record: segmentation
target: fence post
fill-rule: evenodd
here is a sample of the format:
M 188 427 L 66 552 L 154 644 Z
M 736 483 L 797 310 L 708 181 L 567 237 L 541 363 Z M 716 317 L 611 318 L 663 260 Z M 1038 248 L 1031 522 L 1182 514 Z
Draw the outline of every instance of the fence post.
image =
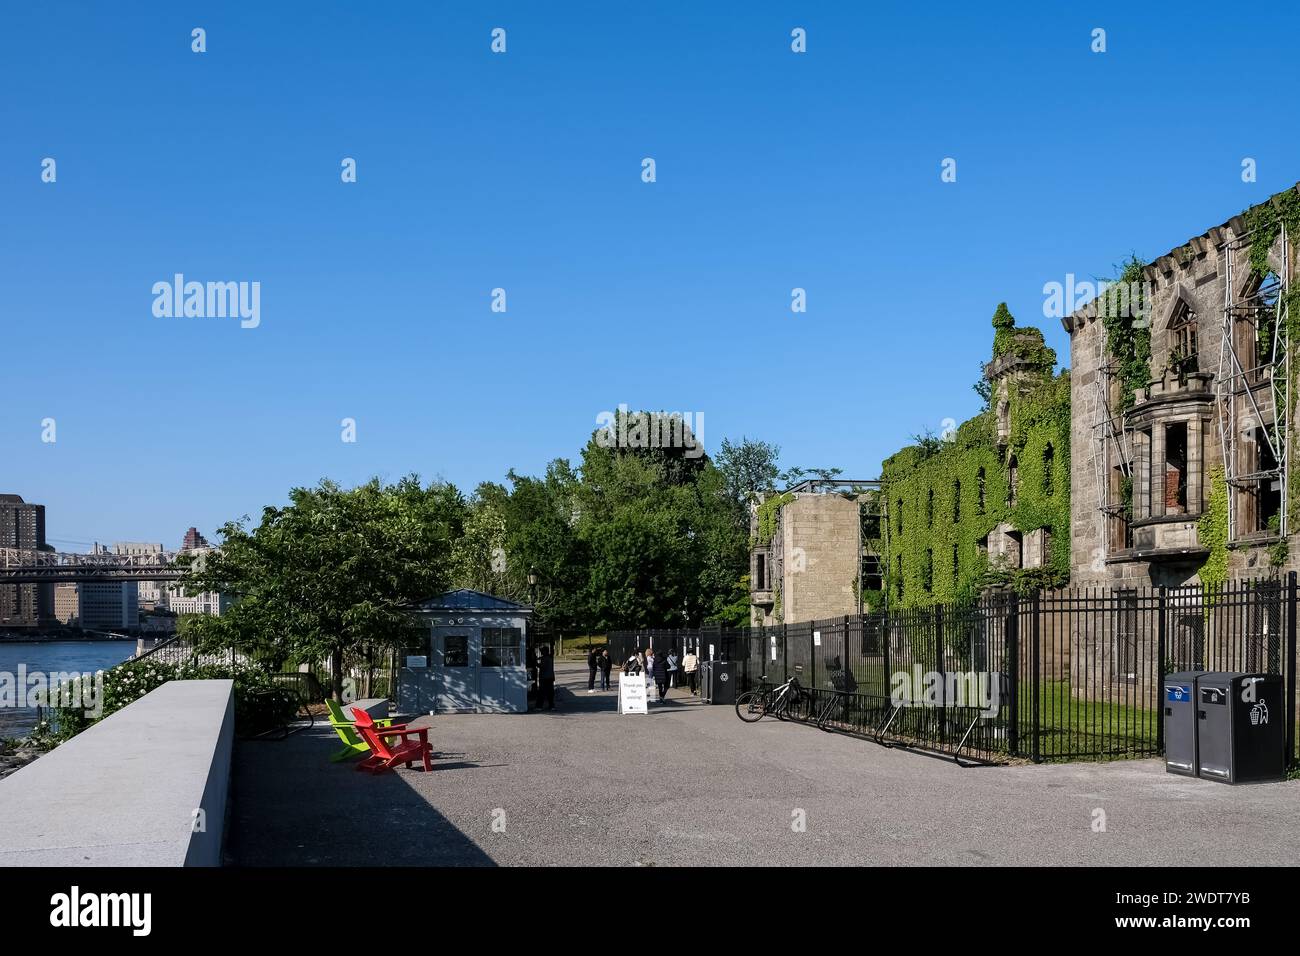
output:
M 1287 759 L 1289 763 L 1296 760 L 1296 749 L 1295 728 L 1298 715 L 1297 710 L 1297 572 L 1290 571 L 1287 578 L 1287 611 L 1286 662 L 1287 682 L 1286 686 L 1288 719 L 1286 730 Z
M 788 636 L 788 626 L 783 622 L 781 633 L 782 659 L 783 672 L 782 681 L 789 681 L 789 672 L 788 649 L 789 645 Z
M 940 705 L 938 711 L 938 737 L 941 742 L 947 739 L 946 682 L 944 651 L 943 604 L 935 604 L 933 612 L 935 643 L 935 668 L 940 680 Z
M 1157 589 L 1157 639 L 1154 699 L 1154 708 L 1156 715 L 1156 754 L 1164 754 L 1164 709 L 1162 697 L 1163 676 L 1165 672 L 1166 641 L 1166 588 L 1162 586 Z
M 891 685 L 890 664 L 890 646 L 892 634 L 892 621 L 888 610 L 882 610 L 879 625 L 881 630 L 882 676 L 883 686 L 877 696 L 883 698 L 888 698 Z M 864 620 L 864 633 L 866 625 Z
M 1018 595 L 1013 591 L 1009 597 L 1008 605 L 1006 641 L 1006 655 L 1008 660 L 1010 725 L 1008 733 L 1008 746 L 1010 754 L 1019 756 L 1020 750 L 1019 727 L 1019 683 L 1020 661 L 1018 633 L 1019 616 Z
M 1040 699 L 1040 668 L 1041 638 L 1039 614 L 1040 592 L 1036 589 L 1032 595 L 1030 611 L 1032 616 L 1031 625 L 1031 666 L 1032 670 L 1031 703 L 1033 720 L 1032 731 L 1032 760 L 1036 763 L 1042 762 L 1040 731 L 1041 716 Z

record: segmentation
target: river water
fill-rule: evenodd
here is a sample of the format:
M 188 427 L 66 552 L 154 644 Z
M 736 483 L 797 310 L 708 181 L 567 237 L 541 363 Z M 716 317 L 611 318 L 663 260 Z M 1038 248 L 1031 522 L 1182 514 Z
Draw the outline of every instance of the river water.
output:
M 105 641 L 52 641 L 28 642 L 0 640 L 0 682 L 17 681 L 19 664 L 25 665 L 27 673 L 92 672 L 109 668 L 131 657 L 135 653 L 135 640 Z M 19 737 L 27 735 L 36 723 L 37 715 L 34 708 L 15 708 L 10 700 L 0 700 L 0 737 Z M 15 684 L 9 694 L 21 694 L 23 689 Z

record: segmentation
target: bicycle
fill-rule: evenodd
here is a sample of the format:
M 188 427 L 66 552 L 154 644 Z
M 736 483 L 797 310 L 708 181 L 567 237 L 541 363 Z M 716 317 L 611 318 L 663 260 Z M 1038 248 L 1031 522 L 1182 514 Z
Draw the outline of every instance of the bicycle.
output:
M 766 715 L 774 716 L 781 721 L 787 719 L 791 710 L 802 702 L 803 691 L 796 677 L 792 677 L 783 684 L 775 686 L 769 686 L 766 675 L 761 675 L 759 689 L 745 692 L 738 697 L 735 706 L 738 717 L 745 722 L 756 722 Z

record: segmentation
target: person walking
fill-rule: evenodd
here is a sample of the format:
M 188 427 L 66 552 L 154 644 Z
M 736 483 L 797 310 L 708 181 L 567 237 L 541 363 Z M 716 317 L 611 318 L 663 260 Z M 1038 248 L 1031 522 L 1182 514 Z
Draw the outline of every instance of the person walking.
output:
M 613 661 L 607 648 L 602 650 L 600 657 L 598 661 L 601 675 L 601 691 L 608 691 L 610 688 L 610 677 Z
M 679 657 L 675 647 L 669 650 L 667 658 L 667 666 L 669 677 L 669 686 L 673 688 L 677 687 L 679 668 Z
M 689 684 L 690 691 L 693 696 L 697 694 L 697 686 L 698 658 L 694 652 L 688 652 L 684 657 L 682 663 L 683 669 Z
M 648 692 L 650 684 L 654 679 L 656 664 L 658 659 L 652 648 L 648 648 L 646 653 L 645 660 L 644 671 L 647 683 L 647 691 Z M 647 692 L 647 699 L 649 701 L 649 696 Z
M 595 693 L 595 683 L 597 671 L 600 665 L 598 655 L 593 648 L 589 653 L 587 663 L 589 669 L 588 694 Z
M 554 693 L 555 677 L 554 662 L 549 645 L 542 645 L 538 666 L 539 675 L 538 710 L 554 711 Z
M 662 703 L 665 699 L 669 678 L 669 667 L 667 657 L 662 655 L 655 658 L 652 671 L 658 694 L 658 702 Z

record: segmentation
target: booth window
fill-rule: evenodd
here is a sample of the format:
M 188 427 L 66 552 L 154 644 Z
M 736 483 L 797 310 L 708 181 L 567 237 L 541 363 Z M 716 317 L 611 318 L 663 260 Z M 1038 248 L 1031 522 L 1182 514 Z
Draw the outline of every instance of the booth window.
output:
M 467 635 L 446 635 L 444 639 L 444 649 L 443 666 L 448 667 L 467 667 L 469 663 L 469 639 Z
M 520 666 L 519 653 L 520 631 L 516 628 L 483 627 L 481 633 L 482 652 L 481 657 L 481 667 Z

